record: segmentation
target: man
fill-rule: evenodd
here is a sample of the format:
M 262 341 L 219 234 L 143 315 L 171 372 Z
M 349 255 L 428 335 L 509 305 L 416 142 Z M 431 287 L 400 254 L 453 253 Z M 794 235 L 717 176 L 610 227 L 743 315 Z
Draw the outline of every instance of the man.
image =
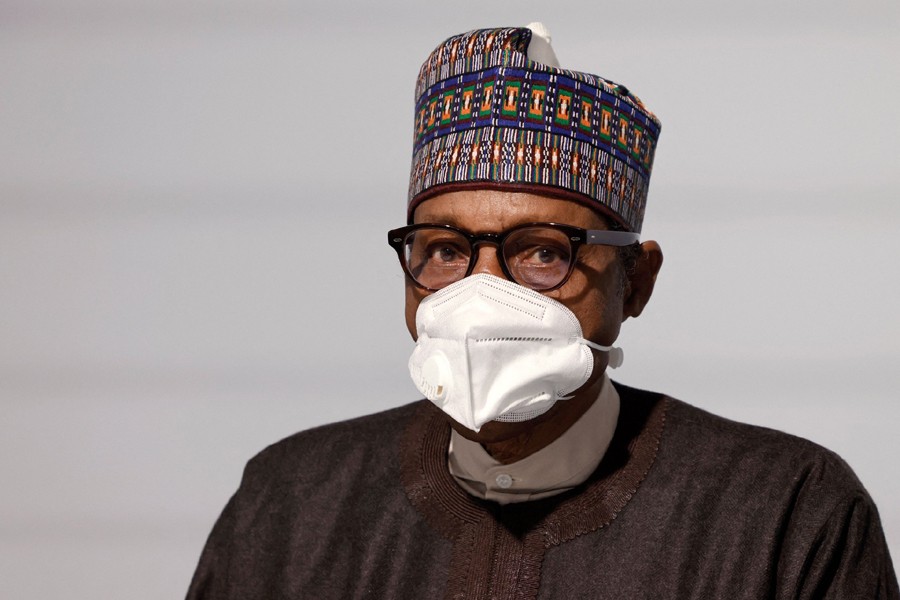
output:
M 623 320 L 640 315 L 652 293 L 663 255 L 657 242 L 638 240 L 660 123 L 627 88 L 592 75 L 560 70 L 544 30 L 535 27 L 478 30 L 447 39 L 424 62 L 417 85 L 416 130 L 407 224 L 387 236 L 406 275 L 406 321 L 416 344 L 409 372 L 427 400 L 379 414 L 303 432 L 265 450 L 248 464 L 242 483 L 213 530 L 187 596 L 195 598 L 900 598 L 896 579 L 874 505 L 853 473 L 837 456 L 809 442 L 777 432 L 726 421 L 662 395 L 612 383 L 605 372 L 623 359 L 614 344 Z

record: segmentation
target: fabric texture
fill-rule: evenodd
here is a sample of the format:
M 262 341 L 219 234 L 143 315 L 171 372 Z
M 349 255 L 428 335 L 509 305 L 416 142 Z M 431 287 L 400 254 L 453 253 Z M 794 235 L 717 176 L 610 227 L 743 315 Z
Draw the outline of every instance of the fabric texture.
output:
M 631 231 L 640 232 L 655 150 L 661 127 L 660 122 L 627 87 L 588 73 L 561 69 L 527 59 L 527 50 L 533 33 L 527 28 L 480 29 L 449 38 L 432 52 L 421 67 L 416 87 L 415 134 L 409 189 L 409 217 L 419 203 L 438 193 L 469 187 L 483 187 L 517 189 L 574 199 L 606 214 Z
M 371 598 L 730 598 L 808 598 L 899 599 L 900 594 L 876 509 L 852 471 L 837 456 L 812 443 L 778 432 L 728 421 L 664 396 L 616 385 L 623 404 L 615 437 L 596 472 L 581 486 L 553 498 L 503 506 L 468 495 L 454 481 L 446 465 L 450 430 L 444 415 L 427 401 L 297 434 L 266 449 L 248 463 L 241 486 L 226 507 L 211 533 L 188 593 L 188 599 Z

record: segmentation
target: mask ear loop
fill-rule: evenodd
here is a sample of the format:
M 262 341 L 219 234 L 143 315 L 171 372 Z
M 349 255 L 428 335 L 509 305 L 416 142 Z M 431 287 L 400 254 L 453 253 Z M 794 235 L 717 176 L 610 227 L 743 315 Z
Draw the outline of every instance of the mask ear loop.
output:
M 621 348 L 612 346 L 606 346 L 598 344 L 584 338 L 582 337 L 580 341 L 589 347 L 599 351 L 608 353 L 608 368 L 615 369 L 622 365 L 624 361 L 624 352 Z

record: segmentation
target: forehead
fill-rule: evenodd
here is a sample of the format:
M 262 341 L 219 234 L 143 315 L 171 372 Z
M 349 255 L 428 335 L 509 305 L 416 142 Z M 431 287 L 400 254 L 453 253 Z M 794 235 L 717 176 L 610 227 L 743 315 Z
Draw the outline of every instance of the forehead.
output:
M 439 194 L 421 203 L 414 211 L 413 223 L 437 223 L 454 225 L 475 233 L 500 231 L 523 223 L 536 222 L 552 222 L 572 225 L 589 229 L 607 229 L 607 222 L 601 215 L 590 208 L 572 201 L 537 194 L 494 190 L 468 190 Z

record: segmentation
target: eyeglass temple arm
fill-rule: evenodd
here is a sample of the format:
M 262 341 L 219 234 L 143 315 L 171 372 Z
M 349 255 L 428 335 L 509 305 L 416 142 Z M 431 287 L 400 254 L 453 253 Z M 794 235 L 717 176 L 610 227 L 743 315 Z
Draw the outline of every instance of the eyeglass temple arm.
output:
M 617 246 L 626 246 L 640 241 L 640 233 L 631 232 L 606 230 L 586 230 L 586 244 L 597 244 Z

